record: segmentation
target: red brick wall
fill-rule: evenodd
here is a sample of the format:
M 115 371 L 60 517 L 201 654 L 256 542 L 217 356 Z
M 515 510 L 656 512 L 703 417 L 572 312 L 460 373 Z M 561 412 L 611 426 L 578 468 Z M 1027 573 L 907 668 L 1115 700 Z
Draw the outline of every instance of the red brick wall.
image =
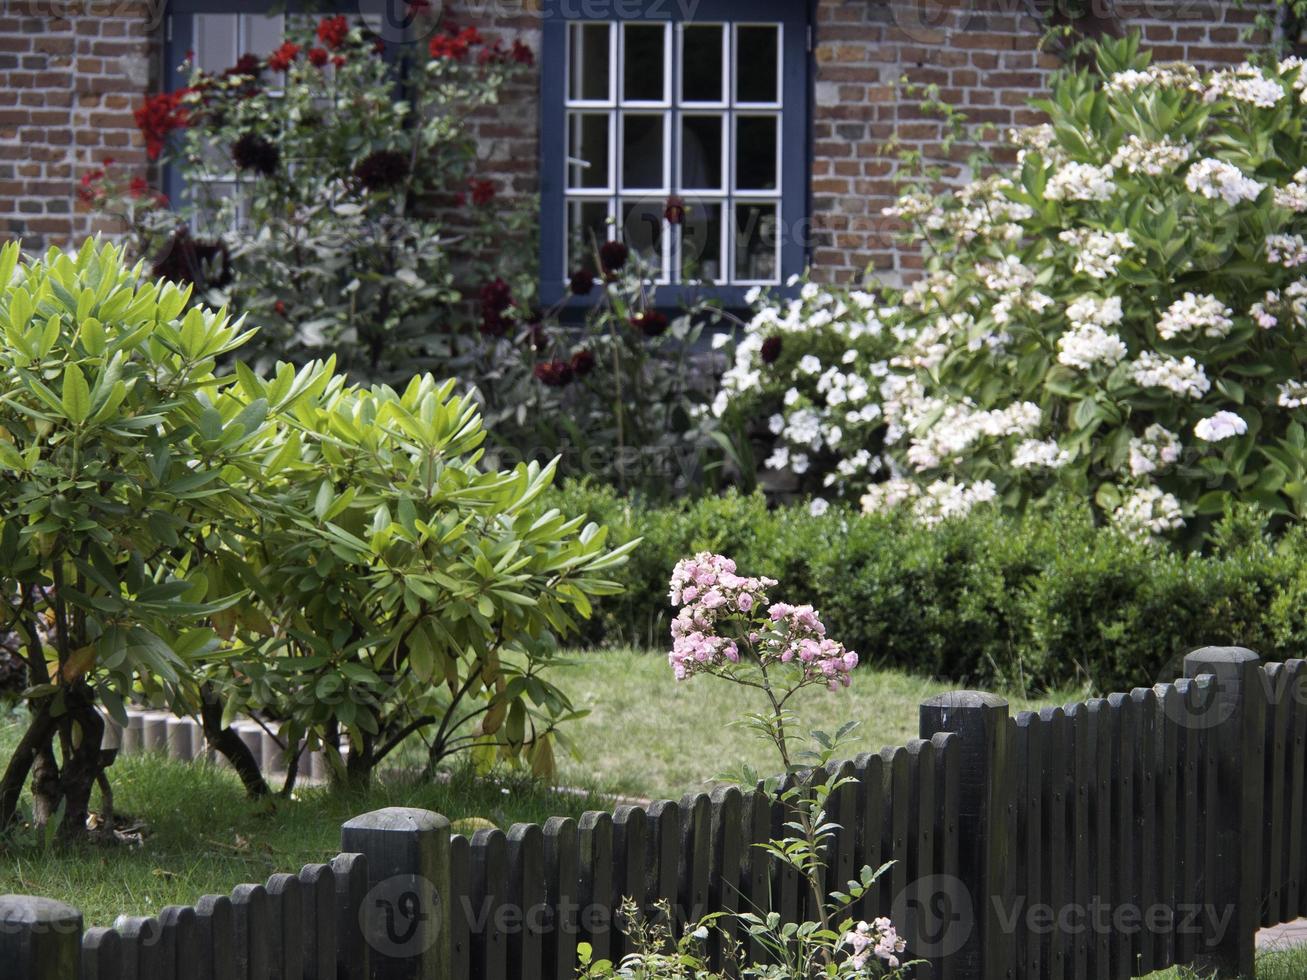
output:
M 880 213 L 895 197 L 896 152 L 885 147 L 896 132 L 904 149 L 915 149 L 956 177 L 964 177 L 961 164 L 976 145 L 955 147 L 950 155 L 942 147 L 943 124 L 912 101 L 898 97 L 900 78 L 919 86 L 938 85 L 940 99 L 964 111 L 972 122 L 993 125 L 1000 136 L 1012 127 L 1038 123 L 1041 116 L 1026 107 L 1027 100 L 1046 89 L 1048 75 L 1062 63 L 1057 56 L 1038 51 L 1043 29 L 1021 0 L 977 0 L 953 5 L 930 0 L 820 0 L 816 29 L 817 78 L 815 92 L 812 262 L 817 276 L 828 281 L 852 280 L 869 265 L 896 277 L 909 276 L 921 265 L 917 254 L 894 246 L 895 225 Z M 1208 66 L 1242 61 L 1261 39 L 1240 40 L 1256 13 L 1219 0 L 1117 0 L 1115 9 L 1126 29 L 1139 28 L 1157 60 L 1185 60 Z
M 0 16 L 0 240 L 21 239 L 27 249 L 75 241 L 97 229 L 97 223 L 77 204 L 75 191 L 82 174 L 98 166 L 106 155 L 117 160 L 129 173 L 146 173 L 146 156 L 133 119 L 133 110 L 157 79 L 159 4 L 130 0 L 6 0 Z
M 880 213 L 894 198 L 895 156 L 886 146 L 892 135 L 963 176 L 959 163 L 970 148 L 957 148 L 952 161 L 941 160 L 941 123 L 899 95 L 899 80 L 940 86 L 940 97 L 1000 131 L 1039 120 L 1024 104 L 1044 88 L 1059 59 L 1036 50 L 1043 30 L 1022 0 L 973 0 L 959 5 L 927 0 L 819 0 L 816 26 L 812 254 L 818 277 L 833 281 L 855 278 L 869 264 L 892 275 L 911 275 L 918 257 L 893 245 L 893 226 Z M 130 113 L 158 78 L 158 28 L 149 14 L 159 5 L 135 0 L 9 0 L 0 19 L 0 237 L 23 236 L 29 248 L 75 240 L 92 230 L 91 220 L 74 201 L 78 178 L 108 155 L 145 171 L 144 153 Z M 1250 47 L 1240 36 L 1254 13 L 1219 0 L 1117 0 L 1116 8 L 1127 27 L 1140 27 L 1159 60 L 1184 58 L 1206 66 L 1243 60 Z M 502 194 L 535 194 L 538 189 L 538 87 L 540 66 L 505 91 L 502 104 L 480 118 L 481 176 L 493 179 Z M 532 1 L 451 0 L 444 12 L 455 21 L 476 21 L 489 38 L 520 39 L 539 52 L 541 27 Z

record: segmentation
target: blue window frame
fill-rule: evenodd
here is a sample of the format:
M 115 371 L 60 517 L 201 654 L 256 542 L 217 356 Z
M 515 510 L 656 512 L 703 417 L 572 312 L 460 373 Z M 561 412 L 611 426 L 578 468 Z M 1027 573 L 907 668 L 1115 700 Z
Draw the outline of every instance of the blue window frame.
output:
M 572 271 L 593 266 L 593 242 L 619 238 L 657 270 L 659 304 L 675 304 L 691 292 L 720 299 L 726 306 L 742 306 L 745 292 L 756 285 L 779 287 L 805 267 L 810 163 L 810 9 L 804 0 L 656 0 L 644 3 L 545 0 L 543 7 L 541 186 L 541 299 L 551 305 L 565 299 Z M 685 204 L 683 223 L 668 222 L 668 201 L 674 197 Z

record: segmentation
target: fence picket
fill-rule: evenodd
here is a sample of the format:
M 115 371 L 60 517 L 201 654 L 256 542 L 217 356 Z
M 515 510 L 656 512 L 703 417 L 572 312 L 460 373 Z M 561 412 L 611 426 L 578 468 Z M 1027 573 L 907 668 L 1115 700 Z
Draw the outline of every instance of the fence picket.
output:
M 855 863 L 859 871 L 864 867 L 870 867 L 874 873 L 883 865 L 883 810 L 884 786 L 883 763 L 881 757 L 875 754 L 861 754 L 854 759 L 855 771 L 859 781 L 857 852 Z M 882 897 L 887 890 L 881 879 L 864 896 L 853 911 L 860 920 L 869 921 L 879 916 L 889 914 L 889 904 L 894 896 Z
M 887 908 L 903 892 L 908 882 L 908 856 L 907 843 L 909 816 L 908 757 L 906 748 L 885 748 L 881 754 L 884 792 L 882 835 L 882 860 L 895 862 L 883 879 L 886 888 L 883 897 Z
M 496 828 L 476 831 L 470 843 L 470 860 L 473 884 L 471 892 L 476 928 L 471 930 L 469 939 L 471 975 L 474 980 L 490 980 L 508 975 L 508 941 L 505 932 L 505 917 L 500 910 L 510 901 L 508 847 L 506 836 Z
M 1154 966 L 1160 959 L 1155 952 L 1157 938 L 1151 925 L 1151 911 L 1158 902 L 1157 872 L 1158 850 L 1155 815 L 1158 811 L 1158 795 L 1156 782 L 1157 724 L 1156 696 L 1152 689 L 1133 689 L 1130 695 L 1135 706 L 1136 756 L 1135 829 L 1138 843 L 1137 890 L 1141 920 L 1136 951 L 1139 969 L 1148 972 L 1160 968 Z
M 1198 938 L 1188 906 L 1199 904 L 1196 896 L 1201 886 L 1200 863 L 1203 859 L 1199 849 L 1201 839 L 1199 781 L 1199 732 L 1196 723 L 1198 687 L 1191 679 L 1180 679 L 1173 685 L 1176 692 L 1170 714 L 1178 723 L 1178 753 L 1177 766 L 1180 782 L 1176 832 L 1177 842 L 1176 896 L 1178 917 L 1175 933 L 1175 959 L 1178 964 L 1190 964 L 1196 955 Z
M 358 853 L 341 853 L 330 861 L 335 880 L 336 905 L 337 977 L 342 980 L 369 976 L 370 951 L 365 938 L 360 914 L 369 886 L 369 875 L 366 856 Z
M 742 823 L 743 819 L 741 792 L 733 785 L 715 788 L 711 796 L 711 834 L 708 902 L 711 910 L 729 913 L 718 924 L 720 931 L 711 934 L 711 959 L 718 968 L 723 965 L 723 950 L 733 948 L 737 934 L 736 922 L 730 914 L 739 910 L 740 879 L 743 863 Z
M 580 820 L 578 837 L 580 854 L 579 891 L 581 935 L 591 946 L 596 960 L 609 958 L 611 952 L 613 875 L 614 864 L 613 847 L 613 823 L 611 814 L 591 811 L 583 814 Z
M 515 824 L 509 829 L 508 838 L 510 877 L 510 900 L 515 908 L 515 918 L 520 919 L 520 926 L 509 933 L 509 975 L 525 980 L 539 980 L 542 976 L 542 936 L 539 924 L 539 915 L 545 898 L 544 879 L 544 845 L 541 827 L 531 824 Z
M 577 903 L 579 880 L 579 861 L 577 827 L 575 821 L 569 818 L 553 817 L 546 822 L 543 832 L 544 842 L 546 901 L 551 912 L 543 943 L 543 959 L 546 977 L 568 978 L 575 972 L 577 961 Z
M 95 927 L 87 930 L 82 939 L 80 969 L 79 980 L 122 980 L 121 949 L 121 938 L 115 930 L 105 927 Z M 208 975 L 204 973 L 199 960 L 196 964 L 202 968 L 196 972 L 197 980 L 204 980 Z
M 960 799 L 960 739 L 951 733 L 936 733 L 931 740 L 934 748 L 936 777 L 934 818 L 936 825 L 934 836 L 935 852 L 934 861 L 935 873 L 956 881 L 960 877 L 958 812 Z M 934 980 L 955 980 L 955 959 L 941 952 L 932 963 Z
M 688 920 L 689 911 L 680 905 L 679 884 L 681 853 L 681 808 L 676 802 L 664 800 L 652 803 L 648 810 L 648 824 L 646 892 L 648 904 L 652 906 L 661 900 L 666 901 L 672 913 L 672 927 L 675 934 Z
M 782 922 L 797 922 L 805 899 L 800 893 L 798 873 L 790 866 L 772 857 L 770 864 L 772 882 L 771 889 L 773 910 L 779 914 Z M 771 802 L 771 820 L 770 829 L 764 840 L 781 839 L 794 835 L 784 825 L 792 819 L 792 805 L 774 797 Z M 780 786 L 780 793 L 786 793 L 798 783 L 792 773 L 786 775 Z
M 1014 763 L 1018 776 L 1019 803 L 1017 820 L 1018 830 L 1018 848 L 1015 859 L 1021 872 L 1015 897 L 1022 902 L 1023 915 L 1030 916 L 1031 909 L 1043 902 L 1041 854 L 1044 843 L 1042 823 L 1042 796 L 1043 782 L 1042 759 L 1044 731 L 1038 714 L 1023 710 L 1016 716 L 1013 749 Z M 1040 945 L 1036 936 L 1028 929 L 1017 929 L 1018 976 L 1026 980 L 1040 980 Z
M 742 836 L 743 852 L 741 858 L 741 908 L 764 917 L 772 910 L 772 895 L 770 885 L 770 860 L 762 845 L 769 839 L 771 824 L 771 802 L 766 793 L 756 789 L 744 794 L 742 802 Z M 753 961 L 759 961 L 764 955 L 763 948 L 753 939 L 745 953 Z
M 1304 827 L 1304 785 L 1307 780 L 1307 708 L 1303 696 L 1307 691 L 1307 676 L 1304 672 L 1305 661 L 1295 659 L 1287 662 L 1286 696 L 1290 711 L 1287 740 L 1289 750 L 1286 759 L 1289 775 L 1287 797 L 1287 826 L 1290 830 L 1287 843 L 1286 866 L 1288 877 L 1281 919 L 1288 922 L 1298 916 L 1307 915 L 1307 891 L 1304 887 L 1304 847 L 1300 828 Z
M 269 980 L 300 980 L 304 973 L 302 939 L 303 917 L 301 887 L 297 876 L 280 872 L 271 876 L 266 883 L 268 918 L 267 938 L 268 942 Z
M 1068 976 L 1077 980 L 1087 980 L 1090 933 L 1085 927 L 1084 918 L 1090 902 L 1089 803 L 1089 785 L 1092 779 L 1087 704 L 1075 703 L 1064 707 L 1071 747 L 1068 763 L 1069 788 L 1067 792 L 1069 845 L 1071 881 L 1069 900 L 1076 914 L 1072 919 L 1079 927 L 1068 940 Z
M 1041 778 L 1043 797 L 1041 809 L 1043 814 L 1042 836 L 1046 844 L 1041 890 L 1050 909 L 1054 923 L 1069 900 L 1070 890 L 1067 873 L 1068 818 L 1067 791 L 1068 784 L 1067 763 L 1072 758 L 1063 708 L 1055 707 L 1040 710 L 1041 729 L 1044 734 L 1041 757 L 1042 769 Z M 1040 958 L 1050 977 L 1061 978 L 1068 975 L 1069 954 L 1064 937 L 1055 929 L 1049 929 L 1040 942 Z
M 337 947 L 335 914 L 336 892 L 335 874 L 329 864 L 310 864 L 303 867 L 298 875 L 302 891 L 302 908 L 301 943 L 304 980 L 336 980 L 336 951 Z
M 192 974 L 198 955 L 198 941 L 195 910 L 191 907 L 170 906 L 163 909 L 159 915 L 164 951 L 165 968 L 170 969 L 179 980 Z
M 1266 664 L 1260 672 L 1271 694 L 1265 718 L 1265 772 L 1263 783 L 1265 791 L 1262 858 L 1264 904 L 1262 910 L 1262 925 L 1269 926 L 1277 924 L 1281 917 L 1281 901 L 1285 886 L 1284 818 L 1285 814 L 1285 761 L 1287 753 L 1289 710 L 1282 686 L 1287 679 L 1283 664 Z
M 1177 859 L 1179 769 L 1178 764 L 1178 724 L 1173 714 L 1179 701 L 1173 684 L 1155 685 L 1157 754 L 1156 783 L 1160 808 L 1151 817 L 1154 823 L 1160 822 L 1163 831 L 1158 834 L 1158 872 L 1157 885 L 1159 900 L 1165 911 L 1165 927 L 1155 941 L 1155 954 L 1158 958 L 1160 969 L 1175 964 L 1175 937 L 1176 919 L 1175 874 Z
M 269 921 L 268 896 L 264 886 L 255 884 L 242 884 L 233 889 L 231 894 L 234 928 L 234 945 L 237 975 L 245 980 L 259 980 L 269 974 Z
M 1114 897 L 1111 890 L 1111 868 L 1114 858 L 1112 845 L 1111 718 L 1109 706 L 1104 699 L 1092 699 L 1087 704 L 1087 733 L 1090 779 L 1088 805 L 1089 816 L 1090 882 L 1089 892 L 1092 912 L 1088 920 L 1091 926 L 1088 954 L 1088 976 L 1096 980 L 1111 980 L 1111 927 L 1110 912 Z M 1104 919 L 1103 909 L 1110 914 Z
M 236 970 L 234 943 L 234 916 L 230 899 L 226 896 L 208 895 L 199 899 L 195 906 L 198 954 L 197 961 L 197 980 L 235 980 Z
M 613 845 L 614 867 L 612 882 L 613 891 L 609 907 L 616 913 L 625 899 L 630 899 L 639 910 L 647 909 L 646 866 L 647 818 L 641 807 L 619 806 L 613 814 Z M 611 955 L 615 962 L 630 950 L 627 940 L 615 924 L 610 934 Z
M 706 793 L 685 795 L 681 801 L 681 836 L 682 846 L 679 870 L 679 900 L 687 922 L 697 922 L 708 910 L 708 875 L 711 858 L 712 840 L 712 812 L 710 798 Z

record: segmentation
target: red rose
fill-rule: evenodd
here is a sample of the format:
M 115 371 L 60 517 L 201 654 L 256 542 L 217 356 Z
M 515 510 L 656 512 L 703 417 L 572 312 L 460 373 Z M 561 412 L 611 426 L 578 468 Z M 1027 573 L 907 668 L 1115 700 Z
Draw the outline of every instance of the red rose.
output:
M 167 136 L 174 130 L 187 127 L 189 120 L 188 113 L 181 100 L 191 89 L 182 89 L 175 92 L 155 94 L 133 112 L 136 124 L 145 138 L 147 153 L 150 159 L 157 160 L 162 152 Z
M 588 374 L 595 366 L 595 355 L 589 349 L 583 349 L 576 352 L 571 359 L 571 369 L 574 375 L 579 378 Z
M 150 190 L 148 182 L 144 177 L 136 176 L 131 179 L 129 186 L 129 192 L 131 197 L 138 198 L 145 196 Z
M 585 296 L 590 294 L 594 287 L 595 274 L 590 268 L 582 268 L 573 272 L 569 285 L 572 294 L 578 296 Z
M 286 304 L 280 299 L 274 302 L 274 310 L 278 315 L 283 316 L 286 314 Z
M 666 316 L 657 310 L 646 310 L 632 317 L 630 321 L 632 326 L 637 329 L 647 337 L 653 338 L 659 336 L 667 330 L 669 322 Z
M 308 60 L 316 67 L 322 67 L 327 64 L 330 58 L 329 54 L 325 49 L 318 47 L 314 47 L 309 50 L 308 55 Z
M 490 203 L 494 199 L 496 192 L 495 184 L 489 179 L 471 179 L 468 183 L 471 193 L 472 202 L 479 207 Z
M 606 241 L 599 248 L 599 255 L 602 268 L 607 273 L 614 273 L 621 270 L 625 265 L 629 256 L 629 249 L 623 243 L 616 241 Z
M 432 59 L 448 59 L 458 61 L 466 60 L 470 47 L 482 44 L 482 39 L 475 27 L 459 29 L 454 24 L 447 24 L 445 28 L 446 33 L 437 35 L 429 42 L 429 51 Z
M 669 224 L 676 225 L 683 224 L 686 212 L 686 206 L 684 200 L 678 196 L 673 196 L 668 198 L 665 209 L 665 217 Z
M 508 321 L 504 314 L 514 303 L 510 287 L 501 277 L 483 286 L 480 292 L 480 300 L 482 308 L 482 322 L 479 331 L 488 336 L 501 337 L 507 331 Z
M 286 72 L 298 55 L 301 49 L 299 45 L 288 41 L 279 46 L 268 58 L 267 64 L 268 68 L 274 71 Z
M 779 335 L 773 335 L 765 339 L 760 350 L 760 356 L 762 361 L 767 364 L 774 363 L 779 357 L 782 351 L 783 344 L 782 339 Z
M 545 385 L 553 387 L 561 387 L 570 383 L 573 378 L 573 370 L 569 362 L 556 360 L 537 364 L 533 372 L 535 377 Z
M 534 54 L 531 48 L 519 40 L 514 40 L 512 48 L 511 57 L 516 63 L 529 66 L 534 64 L 535 60 Z
M 340 47 L 347 40 L 349 31 L 347 19 L 343 14 L 332 17 L 326 18 L 319 23 L 316 34 L 318 39 L 329 48 L 334 50 Z

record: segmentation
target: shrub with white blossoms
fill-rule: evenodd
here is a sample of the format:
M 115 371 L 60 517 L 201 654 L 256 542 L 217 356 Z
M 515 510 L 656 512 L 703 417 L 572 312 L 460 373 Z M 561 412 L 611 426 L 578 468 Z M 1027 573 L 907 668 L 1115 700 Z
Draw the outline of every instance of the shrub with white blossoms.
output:
M 916 188 L 886 213 L 902 218 L 928 259 L 925 277 L 900 294 L 887 294 L 878 318 L 903 347 L 890 357 L 890 376 L 876 377 L 886 428 L 875 442 L 842 441 L 845 456 L 872 453 L 863 503 L 870 511 L 905 505 L 929 522 L 964 513 L 987 499 L 1018 511 L 1059 490 L 1095 500 L 1102 516 L 1134 534 L 1197 534 L 1231 502 L 1253 502 L 1283 517 L 1307 517 L 1307 434 L 1299 416 L 1307 400 L 1307 146 L 1307 67 L 1297 58 L 1264 67 L 1248 65 L 1206 74 L 1184 64 L 1154 65 L 1130 37 L 1100 44 L 1095 69 L 1071 69 L 1056 77 L 1050 97 L 1037 103 L 1050 123 L 1012 134 L 1018 160 L 960 191 L 933 195 Z M 994 204 L 988 225 L 976 205 L 987 196 Z
M 726 372 L 712 410 L 726 430 L 751 437 L 762 447 L 758 459 L 763 470 L 794 472 L 810 490 L 833 497 L 847 492 L 856 497 L 881 472 L 880 435 L 884 428 L 880 391 L 882 379 L 890 374 L 890 355 L 898 342 L 882 322 L 880 305 L 873 294 L 859 290 L 837 290 L 804 281 L 796 298 L 782 301 L 755 289 L 748 297 L 755 312 L 734 344 L 732 365 Z M 731 340 L 722 334 L 719 343 L 729 344 Z

